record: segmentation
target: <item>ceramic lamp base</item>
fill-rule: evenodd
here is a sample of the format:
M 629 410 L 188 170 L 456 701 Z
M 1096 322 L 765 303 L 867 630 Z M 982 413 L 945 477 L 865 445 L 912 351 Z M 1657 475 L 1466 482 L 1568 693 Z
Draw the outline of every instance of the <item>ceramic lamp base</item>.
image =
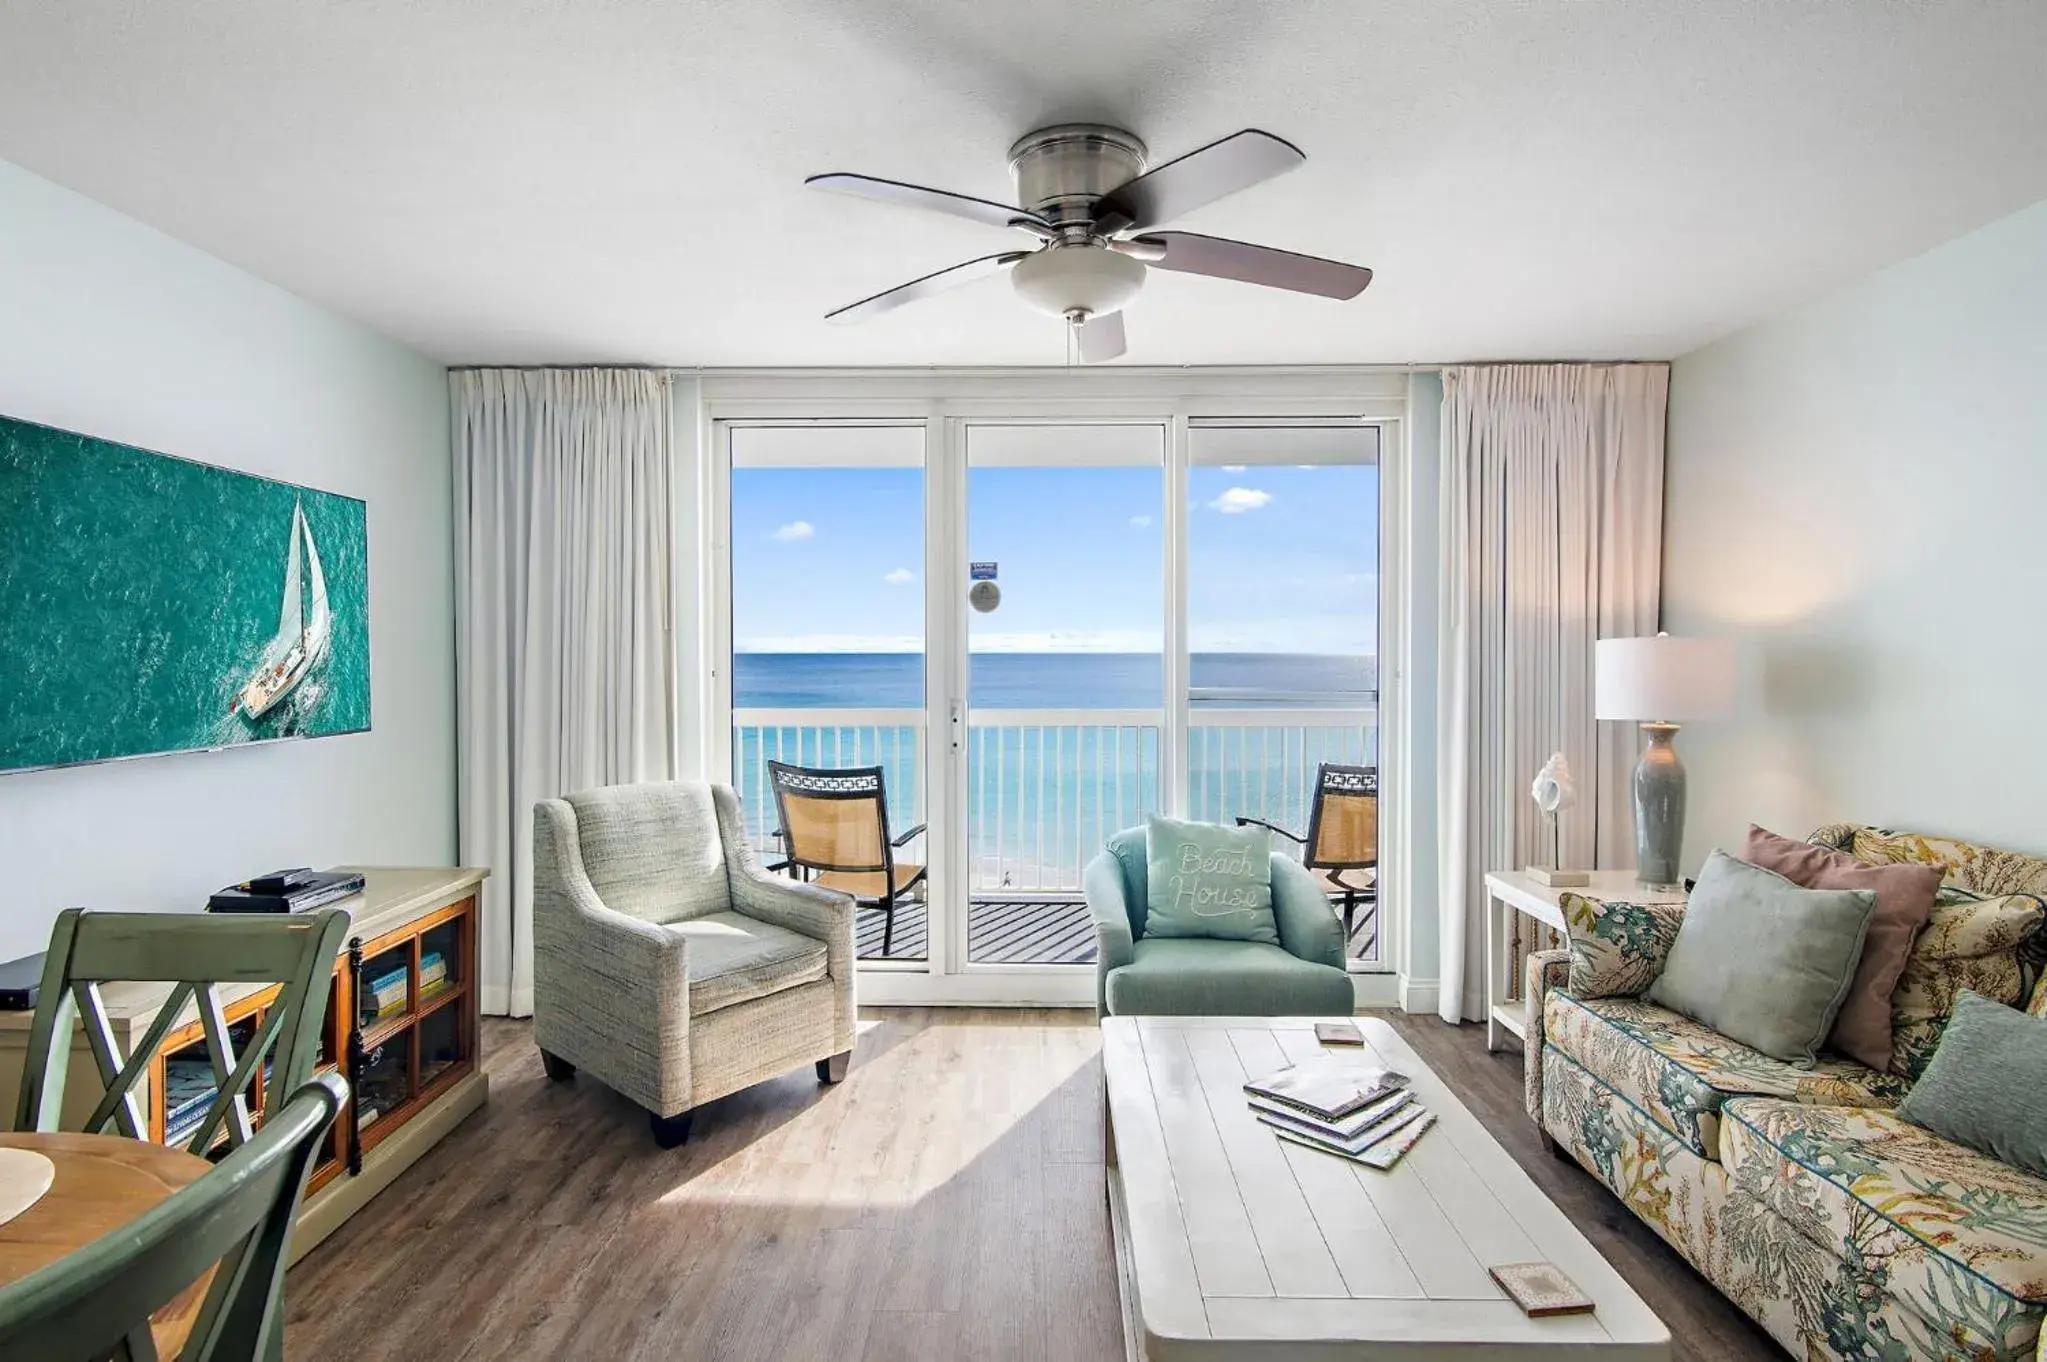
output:
M 1640 728 L 1650 739 L 1632 776 L 1637 846 L 1637 874 L 1640 881 L 1655 888 L 1678 885 L 1686 805 L 1686 773 L 1672 742 L 1680 727 L 1666 723 L 1643 723 Z

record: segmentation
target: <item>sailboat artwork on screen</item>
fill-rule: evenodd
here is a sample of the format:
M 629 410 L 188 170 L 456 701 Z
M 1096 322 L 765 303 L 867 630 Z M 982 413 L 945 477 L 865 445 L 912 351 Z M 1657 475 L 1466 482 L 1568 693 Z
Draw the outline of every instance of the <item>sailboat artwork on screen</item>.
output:
M 9 773 L 367 732 L 371 725 L 368 510 L 365 500 L 0 415 L 0 781 Z
M 281 612 L 277 633 L 265 649 L 261 661 L 231 702 L 230 710 L 253 725 L 291 698 L 311 699 L 309 678 L 325 663 L 331 648 L 332 620 L 325 578 L 317 548 L 300 502 L 295 502 L 285 572 Z

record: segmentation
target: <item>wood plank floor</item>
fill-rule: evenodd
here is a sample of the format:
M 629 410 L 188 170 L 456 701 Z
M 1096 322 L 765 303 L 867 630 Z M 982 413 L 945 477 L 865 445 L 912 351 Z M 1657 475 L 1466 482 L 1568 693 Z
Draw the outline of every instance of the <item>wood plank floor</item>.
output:
M 1103 1189 L 1099 1037 L 1091 1015 L 1077 1010 L 881 1010 L 867 1013 L 848 1082 L 821 1088 L 807 1069 L 711 1104 L 698 1113 L 691 1143 L 666 1154 L 653 1146 L 643 1114 L 594 1082 L 545 1083 L 526 1023 L 487 1022 L 490 1102 L 291 1272 L 287 1288 L 287 1355 L 306 1359 L 428 1356 L 444 1359 L 773 1359 L 777 1362 L 1047 1359 L 1120 1362 L 1124 1355 Z M 1403 1033 L 1671 1327 L 1678 1359 L 1776 1358 L 1775 1346 L 1585 1174 L 1548 1157 L 1519 1105 L 1519 1058 L 1483 1052 L 1483 1029 L 1394 1015 Z
M 978 963 L 1029 963 L 1092 964 L 1097 956 L 1091 916 L 1081 900 L 977 898 L 972 902 L 969 935 L 972 960 Z M 855 951 L 860 959 L 924 960 L 928 943 L 926 903 L 912 900 L 897 906 L 889 952 L 883 952 L 884 917 L 880 910 L 864 909 L 857 916 Z M 1348 951 L 1352 959 L 1377 958 L 1376 916 L 1361 909 L 1354 917 Z

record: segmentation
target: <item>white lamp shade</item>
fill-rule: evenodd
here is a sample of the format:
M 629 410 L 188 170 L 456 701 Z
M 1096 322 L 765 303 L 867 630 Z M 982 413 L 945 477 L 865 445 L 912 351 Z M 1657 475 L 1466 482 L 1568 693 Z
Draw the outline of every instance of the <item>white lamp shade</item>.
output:
M 1061 317 L 1080 311 L 1091 317 L 1107 315 L 1123 308 L 1138 293 L 1148 274 L 1144 265 L 1131 257 L 1098 247 L 1058 247 L 1035 252 L 1017 263 L 1011 271 L 1011 282 L 1018 295 L 1033 308 Z
M 1597 719 L 1675 722 L 1723 717 L 1732 709 L 1734 686 L 1734 651 L 1731 640 L 1720 638 L 1676 638 L 1661 634 L 1651 637 L 1599 640 L 1595 646 L 1595 699 Z

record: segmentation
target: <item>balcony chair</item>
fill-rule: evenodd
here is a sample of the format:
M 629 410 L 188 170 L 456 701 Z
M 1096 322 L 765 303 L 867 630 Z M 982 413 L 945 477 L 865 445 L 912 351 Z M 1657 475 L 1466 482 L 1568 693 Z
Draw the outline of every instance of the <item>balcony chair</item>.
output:
M 1354 935 L 1354 915 L 1363 906 L 1367 926 L 1371 926 L 1376 909 L 1376 872 L 1378 841 L 1378 778 L 1376 768 L 1325 763 L 1318 765 L 1307 834 L 1302 836 L 1263 819 L 1239 815 L 1236 826 L 1261 826 L 1303 847 L 1302 862 L 1330 897 L 1340 899 L 1346 942 Z
M 1272 858 L 1272 895 L 1280 946 L 1248 941 L 1143 937 L 1147 911 L 1147 829 L 1140 827 L 1116 833 L 1084 870 L 1083 889 L 1097 937 L 1097 1015 L 1239 1015 L 1250 1016 L 1351 1015 L 1355 995 L 1345 963 L 1345 936 L 1321 886 L 1309 871 L 1285 856 Z
M 898 901 L 926 879 L 925 865 L 897 861 L 894 853 L 926 830 L 923 823 L 890 838 L 887 798 L 882 767 L 808 768 L 771 761 L 766 763 L 781 824 L 774 835 L 781 840 L 785 858 L 767 868 L 788 871 L 808 882 L 852 896 L 860 908 L 881 910 L 884 915 L 882 957 L 892 955 L 893 917 Z
M 533 852 L 534 1034 L 549 1079 L 564 1082 L 580 1069 L 649 1111 L 656 1142 L 668 1149 L 686 1140 L 692 1108 L 814 1061 L 820 1081 L 835 1083 L 845 1076 L 854 1041 L 853 902 L 848 895 L 766 873 L 745 836 L 738 797 L 731 789 L 695 781 L 605 787 L 537 803 Z

